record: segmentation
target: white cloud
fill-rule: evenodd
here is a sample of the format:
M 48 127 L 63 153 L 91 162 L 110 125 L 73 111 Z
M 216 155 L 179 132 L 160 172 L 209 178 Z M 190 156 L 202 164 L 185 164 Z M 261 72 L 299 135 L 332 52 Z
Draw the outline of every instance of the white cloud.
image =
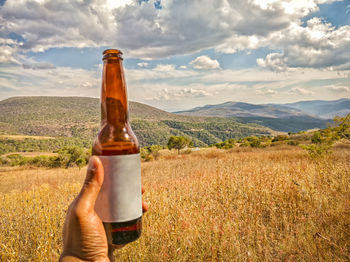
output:
M 313 92 L 319 99 L 338 99 L 342 97 L 349 97 L 349 93 L 339 91 L 346 90 L 348 78 L 350 71 L 339 71 L 312 69 L 296 69 L 291 72 L 276 73 L 256 68 L 240 70 L 217 70 L 207 71 L 190 69 L 184 70 L 170 65 L 163 65 L 152 69 L 147 68 L 131 69 L 126 69 L 125 74 L 127 82 L 129 98 L 134 101 L 143 102 L 167 110 L 174 111 L 186 108 L 229 101 L 239 101 L 251 103 L 291 102 L 303 99 L 308 95 L 311 100 Z M 39 70 L 31 70 L 25 69 L 21 66 L 2 66 L 0 73 L 0 99 L 21 95 L 56 95 L 99 96 L 101 76 L 100 68 L 94 71 L 64 67 L 59 67 L 55 69 Z M 338 84 L 332 90 L 329 86 L 317 84 L 311 88 L 304 88 L 305 83 L 311 83 L 317 79 L 317 83 L 327 83 L 331 79 L 337 79 Z
M 128 81 L 136 82 L 140 81 L 144 81 L 146 78 L 148 81 L 155 80 L 160 80 L 168 78 L 172 78 L 176 79 L 187 78 L 192 77 L 196 75 L 196 72 L 188 70 L 180 70 L 176 69 L 176 66 L 172 64 L 159 64 L 155 67 L 151 69 L 149 67 L 147 68 L 143 68 L 142 70 L 136 69 L 125 69 L 126 73 L 126 77 Z
M 13 1 L 9 0 L 4 3 L 0 10 L 0 16 L 2 19 L 2 26 L 0 31 L 3 35 L 11 32 L 15 33 L 23 38 L 24 40 L 20 49 L 26 51 L 42 52 L 51 47 L 94 47 L 106 45 L 112 43 L 116 32 L 116 27 L 112 13 L 112 9 L 108 5 L 106 1 L 99 0 L 85 1 L 74 0 L 63 3 L 59 1 L 50 0 L 35 2 L 27 0 L 17 1 Z
M 41 63 L 30 63 L 32 64 L 25 63 L 22 65 L 24 69 L 42 70 L 55 69 L 56 67 L 52 64 L 47 63 L 43 62 L 39 62 Z
M 65 67 L 58 67 L 54 69 L 46 68 L 47 65 L 43 68 L 35 68 L 39 65 L 30 65 L 30 68 L 35 70 L 29 70 L 21 66 L 6 66 L 1 68 L 0 75 L 1 83 L 0 90 L 4 89 L 6 91 L 1 91 L 0 100 L 8 97 L 22 95 L 20 96 L 44 95 L 67 96 L 67 95 L 74 96 L 98 96 L 100 92 L 100 83 L 101 75 L 96 72 L 82 69 L 77 69 Z
M 350 58 L 350 26 L 343 26 L 336 28 L 330 24 L 325 22 L 319 18 L 315 17 L 307 21 L 307 26 L 304 27 L 299 24 L 292 24 L 283 32 L 277 32 L 272 34 L 265 41 L 271 43 L 270 48 L 284 50 L 280 53 L 272 53 L 267 55 L 265 59 L 261 58 L 257 59 L 257 65 L 276 71 L 283 71 L 297 67 L 304 68 L 308 67 L 321 68 L 331 67 L 339 69 L 347 69 L 347 65 Z
M 283 54 L 277 53 L 271 53 L 267 55 L 265 59 L 262 59 L 260 58 L 256 60 L 258 65 L 262 67 L 266 67 L 272 70 L 272 71 L 281 72 L 288 70 L 288 66 L 286 64 L 286 59 Z
M 112 9 L 123 7 L 123 6 L 132 4 L 132 0 L 107 0 L 106 3 L 109 8 Z
M 0 63 L 11 62 L 12 58 L 13 59 L 14 50 L 15 49 L 10 46 L 4 45 L 0 45 Z
M 149 64 L 146 62 L 141 62 L 136 64 L 140 67 L 148 67 Z
M 284 63 L 289 67 L 306 66 L 319 67 L 335 65 L 341 65 L 349 60 L 347 48 L 349 39 L 349 26 L 336 29 L 316 19 L 309 21 L 306 28 L 301 26 L 301 19 L 313 12 L 318 11 L 318 4 L 333 1 L 315 0 L 293 1 L 288 0 L 248 1 L 233 0 L 229 1 L 222 0 L 216 1 L 207 0 L 197 1 L 178 1 L 172 0 L 162 1 L 162 10 L 154 8 L 154 1 L 125 0 L 121 1 L 103 0 L 92 0 L 88 1 L 74 0 L 63 3 L 53 0 L 38 1 L 34 2 L 29 0 L 13 1 L 7 0 L 0 10 L 1 24 L 0 35 L 6 35 L 10 32 L 20 35 L 24 40 L 18 51 L 23 52 L 28 51 L 41 52 L 53 47 L 87 47 L 116 46 L 124 50 L 127 55 L 142 58 L 156 58 L 193 53 L 208 48 L 213 48 L 222 53 L 233 53 L 239 50 L 249 50 L 264 46 L 280 49 L 286 61 L 279 57 L 271 57 L 271 64 L 273 59 L 278 59 L 277 64 Z M 267 67 L 274 68 L 266 62 Z
M 160 72 L 173 72 L 175 69 L 175 65 L 171 64 L 159 64 L 152 70 Z
M 260 95 L 271 95 L 269 96 L 276 94 L 276 91 L 275 91 L 271 89 L 258 89 L 256 93 Z
M 191 87 L 189 88 L 183 88 L 179 90 L 169 90 L 168 88 L 164 88 L 155 95 L 156 96 L 145 98 L 145 100 L 146 100 L 167 101 L 172 100 L 172 101 L 185 99 L 186 98 L 198 98 L 210 96 L 213 96 L 214 94 L 201 89 L 196 89 Z
M 196 69 L 219 69 L 220 67 L 220 65 L 218 61 L 214 59 L 212 59 L 208 56 L 199 56 L 189 63 Z
M 294 95 L 304 96 L 305 95 L 311 95 L 315 93 L 309 90 L 307 90 L 303 88 L 295 87 L 296 88 L 292 88 L 289 92 L 289 94 Z
M 216 51 L 223 53 L 230 54 L 236 53 L 238 51 L 243 50 L 247 50 L 255 49 L 259 47 L 264 45 L 263 39 L 265 39 L 263 37 L 259 37 L 255 35 L 248 36 L 244 35 L 238 35 L 236 34 L 229 38 L 224 42 L 216 47 Z
M 329 89 L 330 90 L 337 93 L 346 93 L 344 92 L 350 93 L 350 86 L 330 86 Z

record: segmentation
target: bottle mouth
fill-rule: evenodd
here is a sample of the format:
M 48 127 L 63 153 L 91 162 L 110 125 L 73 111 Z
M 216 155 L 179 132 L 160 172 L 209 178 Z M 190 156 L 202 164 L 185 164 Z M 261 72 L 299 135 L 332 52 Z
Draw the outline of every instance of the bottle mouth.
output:
M 123 54 L 120 50 L 116 49 L 108 49 L 103 51 L 103 60 L 110 58 L 118 58 L 123 60 L 122 56 Z

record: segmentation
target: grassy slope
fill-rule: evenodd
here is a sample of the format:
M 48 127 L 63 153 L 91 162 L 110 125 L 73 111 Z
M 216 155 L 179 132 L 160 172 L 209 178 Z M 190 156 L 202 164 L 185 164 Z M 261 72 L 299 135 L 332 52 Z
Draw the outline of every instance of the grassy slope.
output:
M 100 118 L 100 110 L 99 99 L 83 97 L 15 97 L 0 102 L 0 132 L 10 134 L 14 134 L 56 136 L 77 137 L 91 141 L 98 130 Z M 165 144 L 171 135 L 186 135 L 191 137 L 197 146 L 203 146 L 209 143 L 214 143 L 227 138 L 235 138 L 250 135 L 257 135 L 270 134 L 271 130 L 267 128 L 254 124 L 239 123 L 233 120 L 227 119 L 191 117 L 181 116 L 169 113 L 150 106 L 134 102 L 130 102 L 130 117 L 132 126 L 142 145 L 159 144 Z
M 307 116 L 292 116 L 292 117 L 276 119 L 277 118 L 259 117 L 240 117 L 234 118 L 238 121 L 244 123 L 254 123 L 268 127 L 274 130 L 285 132 L 297 132 L 316 128 L 323 129 L 327 127 L 327 124 L 332 122 L 331 120 L 319 119 L 313 117 Z

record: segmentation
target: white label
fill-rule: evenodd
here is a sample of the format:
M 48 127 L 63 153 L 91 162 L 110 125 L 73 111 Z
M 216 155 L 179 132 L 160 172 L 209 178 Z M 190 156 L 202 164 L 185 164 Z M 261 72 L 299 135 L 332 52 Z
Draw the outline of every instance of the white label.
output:
M 105 156 L 97 156 L 100 158 L 104 168 L 104 181 L 95 204 L 95 210 L 103 222 L 124 222 L 136 219 L 142 216 L 142 205 L 141 182 L 141 167 L 140 154 L 133 154 L 129 155 Z

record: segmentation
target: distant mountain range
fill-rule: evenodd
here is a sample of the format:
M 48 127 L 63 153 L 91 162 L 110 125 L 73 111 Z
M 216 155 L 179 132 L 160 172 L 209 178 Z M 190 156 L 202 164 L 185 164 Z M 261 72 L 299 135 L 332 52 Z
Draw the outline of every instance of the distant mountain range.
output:
M 302 101 L 294 103 L 280 104 L 252 104 L 240 102 L 229 102 L 213 105 L 208 105 L 201 107 L 197 107 L 189 110 L 174 112 L 175 114 L 193 116 L 228 117 L 241 117 L 248 118 L 246 117 L 280 118 L 311 117 L 313 118 L 330 119 L 336 116 L 342 116 L 350 113 L 350 99 L 343 98 L 338 100 L 330 101 L 315 100 L 309 101 Z
M 281 106 L 287 106 L 311 115 L 315 117 L 326 119 L 334 118 L 336 116 L 344 116 L 350 113 L 350 99 L 343 98 L 338 100 L 330 101 L 317 100 L 309 101 L 302 101 L 294 103 L 289 103 Z
M 325 128 L 330 121 L 331 123 L 334 116 L 343 116 L 350 113 L 350 99 L 343 98 L 338 100 L 330 101 L 315 100 L 309 101 L 302 101 L 294 103 L 280 104 L 254 104 L 239 102 L 226 102 L 221 104 L 211 105 L 206 105 L 202 107 L 197 107 L 189 110 L 175 112 L 173 114 L 190 116 L 213 117 L 231 118 L 242 123 L 253 123 L 268 127 L 274 130 L 288 132 L 296 132 L 309 129 L 318 128 Z
M 252 135 L 268 135 L 275 134 L 275 131 L 294 132 L 316 128 L 325 128 L 330 119 L 321 119 L 320 117 L 342 114 L 349 112 L 349 99 L 342 99 L 333 102 L 329 101 L 310 101 L 279 105 L 275 104 L 259 105 L 237 102 L 229 102 L 218 105 L 209 105 L 181 112 L 171 113 L 143 104 L 135 102 L 129 102 L 131 124 L 142 146 L 157 144 L 165 145 L 171 135 L 181 135 L 190 137 L 196 146 L 203 146 L 215 143 L 231 138 L 239 138 Z M 0 134 L 14 134 L 48 136 L 77 137 L 91 142 L 99 129 L 100 115 L 100 103 L 98 98 L 78 97 L 13 97 L 0 102 Z
M 240 102 L 228 102 L 220 104 L 212 105 L 208 105 L 201 107 L 197 107 L 189 110 L 183 111 L 173 112 L 179 115 L 196 116 L 219 117 L 260 117 L 279 118 L 283 118 L 293 116 L 299 116 L 306 115 L 301 110 L 281 105 L 266 105 L 252 104 Z

